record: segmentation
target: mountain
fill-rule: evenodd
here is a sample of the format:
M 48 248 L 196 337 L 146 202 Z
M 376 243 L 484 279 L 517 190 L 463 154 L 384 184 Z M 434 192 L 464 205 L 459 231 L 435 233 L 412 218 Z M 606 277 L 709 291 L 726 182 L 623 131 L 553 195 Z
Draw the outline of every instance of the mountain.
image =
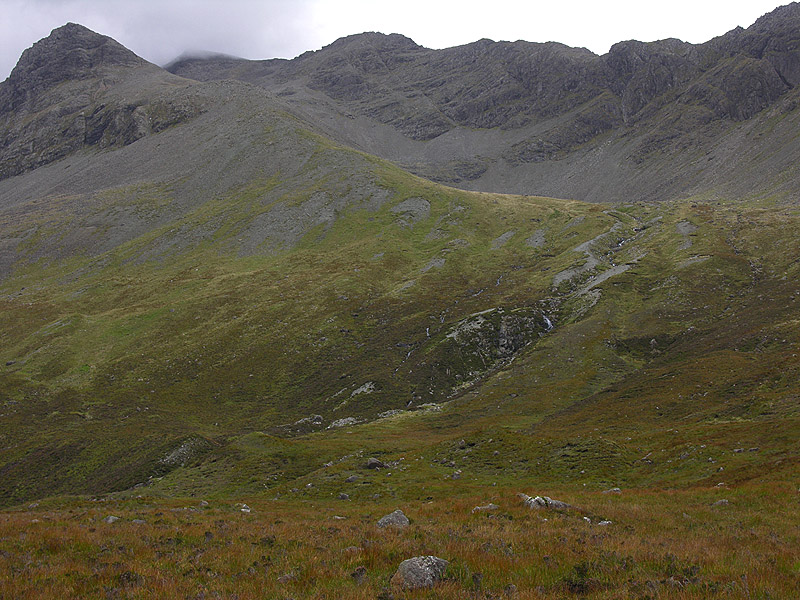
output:
M 567 197 L 590 201 L 663 200 L 705 192 L 732 195 L 760 194 L 774 187 L 774 174 L 792 172 L 798 159 L 792 139 L 797 126 L 797 86 L 800 61 L 796 47 L 800 7 L 794 2 L 763 17 L 746 30 L 738 29 L 704 44 L 694 45 L 671 39 L 648 43 L 632 41 L 618 43 L 604 56 L 555 43 L 499 42 L 485 40 L 446 50 L 428 50 L 402 36 L 371 33 L 346 37 L 316 52 L 309 52 L 293 60 L 250 61 L 228 58 L 181 59 L 166 68 L 174 73 L 199 80 L 238 79 L 259 85 L 272 92 L 290 111 L 322 127 L 338 141 L 385 158 L 436 181 L 472 190 Z M 790 194 L 797 189 L 785 185 L 774 191 Z M 762 147 L 759 142 L 767 130 L 770 141 Z M 746 145 L 754 150 L 745 156 L 739 149 Z
M 722 456 L 729 483 L 796 478 L 798 245 L 796 107 L 795 4 L 706 44 L 624 42 L 602 57 L 556 44 L 480 42 L 444 51 L 425 50 L 403 36 L 358 35 L 290 61 L 182 60 L 167 71 L 143 61 L 109 38 L 69 24 L 27 50 L 0 91 L 0 332 L 0 503 L 6 506 L 57 494 L 147 493 L 153 495 L 285 495 L 325 500 L 340 488 L 339 477 L 372 454 L 403 468 L 352 491 L 356 501 L 379 495 L 419 499 L 451 489 L 463 471 L 478 490 L 494 483 L 647 487 L 716 485 Z M 443 180 L 460 172 L 460 190 L 412 174 L 387 158 Z M 577 197 L 571 200 L 483 191 L 496 182 L 499 188 Z

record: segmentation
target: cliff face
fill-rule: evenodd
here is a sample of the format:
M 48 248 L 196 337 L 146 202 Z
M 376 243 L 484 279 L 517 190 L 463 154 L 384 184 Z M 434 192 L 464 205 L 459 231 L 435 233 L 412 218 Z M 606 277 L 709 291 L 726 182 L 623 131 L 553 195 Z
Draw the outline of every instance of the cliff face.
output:
M 630 124 L 649 103 L 668 95 L 670 100 L 689 92 L 693 100 L 708 107 L 716 117 L 737 120 L 750 118 L 800 81 L 800 9 L 795 2 L 763 17 L 746 30 L 738 29 L 705 44 L 695 45 L 672 39 L 649 43 L 633 41 L 619 42 L 602 58 L 584 49 L 566 47 L 558 43 L 498 42 L 482 40 L 463 46 L 441 50 L 428 50 L 402 36 L 371 33 L 346 37 L 316 52 L 307 53 L 291 61 L 249 61 L 219 57 L 180 60 L 167 68 L 174 73 L 199 79 L 239 78 L 279 91 L 287 87 L 306 87 L 322 93 L 339 105 L 393 126 L 411 139 L 429 140 L 457 126 L 512 129 L 572 111 L 608 92 L 613 100 L 605 108 L 614 123 Z

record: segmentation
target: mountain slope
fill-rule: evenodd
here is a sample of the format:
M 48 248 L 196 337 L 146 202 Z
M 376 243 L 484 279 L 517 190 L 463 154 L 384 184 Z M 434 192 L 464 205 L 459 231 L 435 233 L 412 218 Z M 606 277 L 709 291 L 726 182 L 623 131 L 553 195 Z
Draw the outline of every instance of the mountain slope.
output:
M 447 50 L 428 50 L 399 35 L 363 34 L 346 38 L 292 60 L 249 61 L 226 58 L 181 59 L 167 68 L 174 73 L 202 80 L 232 78 L 255 83 L 273 92 L 289 110 L 319 126 L 339 141 L 396 162 L 418 174 L 467 189 L 567 197 L 591 201 L 661 200 L 707 192 L 740 195 L 767 192 L 776 177 L 795 179 L 796 145 L 791 142 L 797 123 L 797 76 L 800 60 L 795 41 L 800 33 L 800 8 L 796 2 L 767 14 L 746 30 L 738 29 L 699 46 L 670 39 L 652 43 L 620 42 L 603 56 L 553 43 L 542 44 L 481 41 Z M 746 145 L 757 155 L 779 151 L 787 160 L 760 157 L 756 170 L 737 176 L 753 162 L 739 150 Z M 782 194 L 796 191 L 792 185 L 785 185 Z M 771 143 L 759 145 L 766 134 Z

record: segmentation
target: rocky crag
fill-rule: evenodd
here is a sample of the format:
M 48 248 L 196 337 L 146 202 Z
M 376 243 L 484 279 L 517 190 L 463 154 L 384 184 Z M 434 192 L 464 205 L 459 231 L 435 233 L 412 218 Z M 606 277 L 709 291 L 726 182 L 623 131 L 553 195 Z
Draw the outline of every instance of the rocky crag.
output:
M 746 29 L 738 28 L 699 46 L 672 39 L 649 43 L 627 41 L 616 44 L 603 56 L 557 43 L 499 42 L 484 40 L 446 50 L 429 50 L 400 35 L 364 34 L 343 38 L 317 52 L 308 52 L 293 60 L 251 61 L 226 57 L 184 58 L 167 67 L 172 73 L 201 80 L 231 78 L 257 84 L 271 91 L 293 112 L 326 129 L 327 133 L 346 143 L 397 162 L 415 172 L 441 182 L 469 189 L 548 195 L 602 201 L 660 199 L 712 190 L 747 192 L 770 185 L 770 177 L 791 163 L 786 157 L 763 158 L 756 170 L 747 169 L 753 159 L 736 150 L 765 128 L 772 128 L 771 149 L 789 153 L 790 133 L 796 122 L 797 84 L 800 80 L 800 5 L 794 3 L 774 10 Z M 735 178 L 744 169 L 748 176 Z

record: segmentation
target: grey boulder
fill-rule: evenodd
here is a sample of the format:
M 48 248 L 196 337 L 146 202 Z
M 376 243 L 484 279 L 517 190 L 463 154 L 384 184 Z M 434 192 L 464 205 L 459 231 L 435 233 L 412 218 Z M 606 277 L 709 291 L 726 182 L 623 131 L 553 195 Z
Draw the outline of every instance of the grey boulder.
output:
M 377 526 L 382 528 L 389 527 L 393 527 L 404 528 L 409 526 L 410 521 L 400 509 L 398 509 L 383 517 L 377 522 Z
M 433 556 L 417 556 L 403 561 L 399 566 L 391 581 L 393 585 L 406 589 L 430 588 L 442 580 L 449 562 L 443 559 Z

